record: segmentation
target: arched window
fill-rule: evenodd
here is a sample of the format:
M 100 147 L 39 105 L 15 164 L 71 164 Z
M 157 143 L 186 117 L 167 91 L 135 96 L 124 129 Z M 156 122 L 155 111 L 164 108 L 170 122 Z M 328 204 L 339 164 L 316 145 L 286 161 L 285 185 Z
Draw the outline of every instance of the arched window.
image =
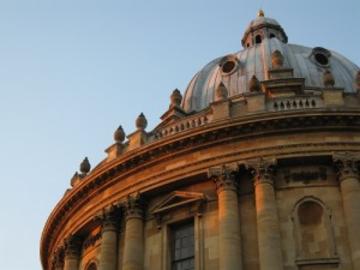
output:
M 319 200 L 313 197 L 304 197 L 295 207 L 293 213 L 294 229 L 297 246 L 297 258 L 300 260 L 314 260 L 330 258 L 336 258 L 336 253 L 333 230 L 331 222 L 331 214 L 329 209 Z
M 90 263 L 86 269 L 87 270 L 97 270 L 97 267 L 95 263 L 93 262 L 91 263 Z
M 299 221 L 300 237 L 301 245 L 303 256 L 307 258 L 326 257 L 330 257 L 330 245 L 328 237 L 327 232 L 324 215 L 324 210 L 321 205 L 313 201 L 306 201 L 299 205 L 297 213 Z
M 261 35 L 257 35 L 255 38 L 255 42 L 256 44 L 260 44 L 262 42 L 262 38 Z

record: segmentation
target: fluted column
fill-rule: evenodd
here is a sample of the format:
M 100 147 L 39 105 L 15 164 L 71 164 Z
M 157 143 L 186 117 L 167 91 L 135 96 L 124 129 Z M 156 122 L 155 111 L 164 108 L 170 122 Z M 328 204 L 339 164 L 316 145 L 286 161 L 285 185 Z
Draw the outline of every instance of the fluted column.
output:
M 358 161 L 360 158 L 360 156 L 356 157 L 347 153 L 342 154 L 338 154 L 334 156 L 334 160 L 338 171 L 338 179 L 339 179 L 344 212 L 351 252 L 352 261 L 353 265 L 353 269 L 360 269 L 360 236 L 359 232 L 360 224 L 360 188 L 358 166 Z
M 64 270 L 79 270 L 80 257 L 81 247 L 81 241 L 79 237 L 75 236 L 71 236 L 66 240 L 65 247 L 64 268 Z
M 242 270 L 241 238 L 240 225 L 240 217 L 237 187 L 237 181 L 235 171 L 229 168 L 223 167 L 220 171 L 210 170 L 210 175 L 216 183 L 218 198 L 219 235 L 219 269 L 224 270 Z
M 272 172 L 272 163 L 263 160 L 259 160 L 251 165 L 253 176 L 254 176 L 256 213 L 257 221 L 258 242 L 259 258 L 260 270 L 279 270 L 283 269 L 282 255 L 281 246 L 280 227 L 278 218 L 277 207 L 275 196 L 274 183 Z
M 102 219 L 102 236 L 100 252 L 99 266 L 99 270 L 117 270 L 117 240 L 118 242 L 117 235 L 117 222 L 115 214 L 113 209 L 107 209 L 104 213 Z
M 144 239 L 143 209 L 140 197 L 137 195 L 133 196 L 129 196 L 125 206 L 126 210 L 125 238 L 125 241 L 123 257 L 123 265 L 122 270 L 142 270 L 144 263 Z
M 64 268 L 64 248 L 62 247 L 58 249 L 57 249 L 54 255 L 52 266 L 52 269 L 55 270 L 63 270 Z

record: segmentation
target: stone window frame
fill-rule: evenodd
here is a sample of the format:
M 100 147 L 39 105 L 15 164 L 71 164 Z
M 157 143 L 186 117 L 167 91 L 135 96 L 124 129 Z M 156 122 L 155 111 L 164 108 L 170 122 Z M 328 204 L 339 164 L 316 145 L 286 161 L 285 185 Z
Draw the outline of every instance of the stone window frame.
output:
M 204 270 L 204 227 L 202 215 L 204 203 L 206 202 L 206 197 L 203 193 L 191 192 L 174 191 L 161 203 L 151 211 L 157 221 L 159 230 L 161 235 L 161 270 L 171 270 L 171 261 L 172 257 L 171 250 L 171 233 L 172 227 L 182 223 L 193 222 L 194 226 L 195 270 Z M 172 200 L 170 199 L 176 196 L 185 198 L 183 202 L 168 205 L 166 202 Z M 176 210 L 186 207 L 188 210 L 181 214 L 175 214 Z M 170 213 L 170 219 L 163 219 L 162 216 Z
M 310 60 L 316 65 L 319 67 L 324 68 L 329 68 L 331 64 L 330 61 L 331 61 L 331 57 L 332 55 L 330 51 L 324 48 L 320 47 L 314 47 L 312 50 L 312 51 L 309 56 Z M 321 55 L 326 58 L 328 62 L 325 64 L 321 63 L 316 59 L 316 55 Z
M 238 71 L 240 68 L 240 62 L 236 55 L 237 54 L 230 54 L 225 56 L 220 60 L 219 65 L 220 71 L 222 76 L 226 77 L 231 75 Z M 230 71 L 226 72 L 223 71 L 223 67 L 227 62 L 232 62 L 234 66 L 233 67 Z
M 323 264 L 328 265 L 339 265 L 339 259 L 336 244 L 334 231 L 334 227 L 331 209 L 320 199 L 314 196 L 305 196 L 296 202 L 294 206 L 291 214 L 291 218 L 293 225 L 293 234 L 295 242 L 295 252 L 296 256 L 295 261 L 296 265 L 300 268 L 302 266 L 307 266 Z M 311 258 L 307 258 L 301 254 L 301 238 L 300 234 L 299 223 L 298 210 L 301 205 L 307 202 L 312 202 L 316 203 L 322 207 L 323 211 L 323 215 L 325 219 L 325 224 L 327 235 L 329 239 L 330 247 L 330 251 L 331 255 L 328 257 Z

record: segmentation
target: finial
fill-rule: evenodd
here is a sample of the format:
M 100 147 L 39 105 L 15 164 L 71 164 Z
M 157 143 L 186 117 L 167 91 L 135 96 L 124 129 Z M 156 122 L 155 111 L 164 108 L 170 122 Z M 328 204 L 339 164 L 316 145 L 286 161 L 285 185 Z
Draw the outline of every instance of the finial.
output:
M 175 89 L 172 93 L 170 98 L 171 102 L 171 106 L 173 107 L 174 106 L 180 106 L 182 99 L 182 97 L 181 92 L 177 89 Z
M 265 15 L 263 9 L 259 9 L 258 13 L 257 14 L 258 17 L 264 17 Z
M 222 81 L 216 89 L 215 94 L 215 101 L 217 101 L 224 100 L 228 98 L 228 91 L 224 84 L 223 83 Z
M 357 73 L 356 79 L 356 83 L 357 91 L 360 91 L 360 69 Z
M 116 129 L 116 131 L 114 133 L 114 139 L 116 143 L 122 143 L 125 139 L 125 133 L 121 125 Z
M 275 50 L 272 54 L 271 56 L 272 64 L 272 68 L 280 68 L 282 67 L 284 62 L 284 58 L 282 54 L 279 50 Z
M 147 126 L 147 121 L 143 113 L 141 113 L 136 120 L 136 126 L 138 130 L 145 130 Z
M 91 166 L 87 157 L 85 157 L 85 159 L 81 162 L 80 167 L 80 172 L 85 175 L 90 171 L 91 167 Z
M 335 80 L 333 76 L 333 75 L 330 70 L 326 70 L 323 75 L 323 82 L 325 87 L 333 87 L 335 84 Z
M 76 183 L 79 179 L 79 175 L 78 172 L 75 172 L 73 176 L 70 181 L 72 187 L 76 185 Z
M 248 85 L 250 92 L 260 92 L 261 90 L 260 83 L 256 76 L 254 74 L 249 81 Z

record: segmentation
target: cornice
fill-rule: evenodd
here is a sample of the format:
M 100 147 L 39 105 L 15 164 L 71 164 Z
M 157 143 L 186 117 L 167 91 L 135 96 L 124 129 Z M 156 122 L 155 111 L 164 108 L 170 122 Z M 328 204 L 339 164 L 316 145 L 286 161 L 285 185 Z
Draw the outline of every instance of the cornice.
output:
M 62 198 L 51 214 L 44 229 L 41 241 L 41 256 L 44 268 L 47 269 L 47 263 L 48 253 L 53 247 L 54 238 L 51 237 L 73 209 L 78 205 L 86 201 L 89 195 L 96 190 L 106 188 L 111 179 L 118 175 L 131 173 L 133 169 L 151 163 L 159 162 L 168 155 L 179 155 L 189 151 L 193 151 L 197 148 L 222 143 L 236 139 L 251 137 L 262 135 L 282 133 L 290 133 L 300 130 L 303 132 L 308 131 L 339 130 L 337 131 L 351 130 L 360 131 L 360 110 L 339 111 L 319 110 L 313 110 L 311 111 L 266 113 L 244 116 L 206 124 L 208 125 L 171 135 L 128 152 L 113 161 L 103 162 L 102 164 Z

